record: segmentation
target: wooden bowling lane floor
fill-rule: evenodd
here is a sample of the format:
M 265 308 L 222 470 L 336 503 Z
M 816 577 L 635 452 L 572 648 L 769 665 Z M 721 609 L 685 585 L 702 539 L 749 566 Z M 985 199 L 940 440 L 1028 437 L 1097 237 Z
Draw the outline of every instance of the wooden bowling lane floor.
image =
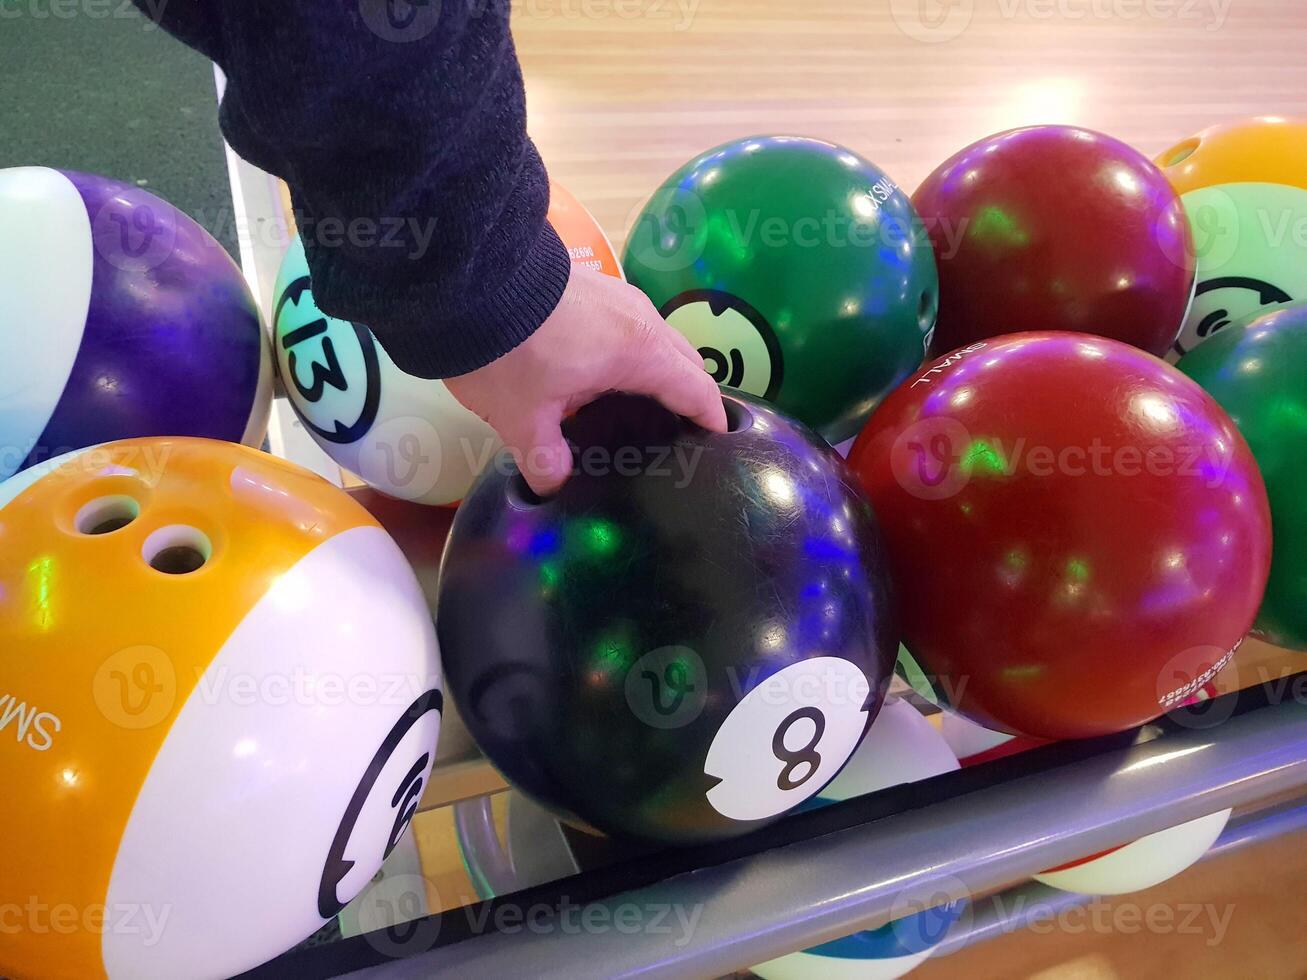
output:
M 1213 122 L 1253 114 L 1307 114 L 1307 5 L 1296 0 L 752 0 L 517 0 L 513 25 L 527 83 L 531 130 L 553 175 L 581 198 L 619 244 L 636 209 L 664 177 L 695 153 L 729 139 L 757 133 L 796 133 L 840 141 L 874 161 L 910 191 L 951 153 L 986 134 L 1017 125 L 1058 122 L 1086 125 L 1122 138 L 1150 156 Z
M 1307 975 L 1307 934 L 1301 883 L 1307 872 L 1307 832 L 1299 832 L 1203 862 L 1170 881 L 1138 894 L 1095 900 L 1087 907 L 1066 912 L 1053 922 L 1041 922 L 926 963 L 910 976 L 916 980 L 1147 980 L 1303 980 Z

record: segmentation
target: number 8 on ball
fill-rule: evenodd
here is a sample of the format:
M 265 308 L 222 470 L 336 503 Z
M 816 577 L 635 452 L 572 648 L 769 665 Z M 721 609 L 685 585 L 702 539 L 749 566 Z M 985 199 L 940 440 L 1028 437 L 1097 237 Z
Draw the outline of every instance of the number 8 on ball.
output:
M 705 761 L 704 774 L 721 780 L 706 793 L 709 803 L 725 817 L 743 821 L 764 819 L 785 812 L 812 796 L 834 777 L 857 747 L 867 727 L 872 703 L 870 683 L 858 665 L 838 657 L 820 657 L 790 665 L 773 675 L 747 694 L 727 717 L 714 738 Z

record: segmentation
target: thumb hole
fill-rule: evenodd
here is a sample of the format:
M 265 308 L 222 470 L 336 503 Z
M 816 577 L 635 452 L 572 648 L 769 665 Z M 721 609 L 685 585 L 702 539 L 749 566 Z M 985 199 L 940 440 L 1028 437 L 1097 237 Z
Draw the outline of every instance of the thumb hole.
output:
M 571 449 L 564 438 L 558 422 L 554 422 L 521 439 L 510 442 L 509 446 L 520 472 L 530 491 L 542 499 L 557 492 L 571 474 L 573 467 L 573 459 Z

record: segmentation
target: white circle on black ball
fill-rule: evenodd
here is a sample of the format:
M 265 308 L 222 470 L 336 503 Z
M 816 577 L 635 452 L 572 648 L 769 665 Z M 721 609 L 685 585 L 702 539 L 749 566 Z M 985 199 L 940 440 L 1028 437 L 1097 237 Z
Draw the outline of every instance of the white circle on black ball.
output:
M 629 706 L 638 719 L 653 728 L 665 730 L 679 728 L 692 722 L 700 715 L 706 703 L 708 686 L 706 667 L 697 653 L 689 647 L 674 645 L 657 648 L 647 653 L 635 662 L 628 671 L 625 683 L 625 694 Z
M 818 657 L 793 664 L 765 679 L 739 702 L 717 732 L 706 756 L 704 774 L 721 780 L 706 793 L 709 803 L 725 817 L 742 821 L 762 820 L 784 813 L 816 794 L 840 769 L 857 748 L 867 728 L 871 682 L 856 664 L 839 657 Z

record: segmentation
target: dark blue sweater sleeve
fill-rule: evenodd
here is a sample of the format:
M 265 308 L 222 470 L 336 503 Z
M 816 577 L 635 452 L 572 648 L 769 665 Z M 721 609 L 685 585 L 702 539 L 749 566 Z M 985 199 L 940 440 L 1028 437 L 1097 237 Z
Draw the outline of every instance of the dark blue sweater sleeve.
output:
M 509 0 L 136 0 L 137 5 L 172 35 L 214 59 L 229 79 L 219 115 L 225 136 L 237 154 L 287 181 L 304 238 L 317 304 L 328 314 L 369 325 L 400 369 L 424 377 L 451 377 L 483 366 L 519 344 L 554 310 L 571 269 L 566 250 L 546 221 L 549 190 L 544 167 L 526 132 L 524 88 L 508 25 Z

